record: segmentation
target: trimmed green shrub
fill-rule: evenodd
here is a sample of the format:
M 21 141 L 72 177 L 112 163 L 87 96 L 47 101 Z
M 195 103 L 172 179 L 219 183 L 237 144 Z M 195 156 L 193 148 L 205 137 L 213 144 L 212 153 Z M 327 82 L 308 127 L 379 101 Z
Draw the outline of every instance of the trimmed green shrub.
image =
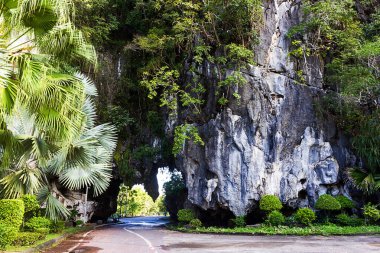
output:
M 0 223 L 17 228 L 18 230 L 23 222 L 24 212 L 24 204 L 22 200 L 18 199 L 4 199 L 0 200 Z
M 264 195 L 260 200 L 259 204 L 260 210 L 267 212 L 278 211 L 282 209 L 282 204 L 278 197 L 273 195 Z
M 25 223 L 25 228 L 32 231 L 36 231 L 37 229 L 44 228 L 50 229 L 51 225 L 52 225 L 52 221 L 49 219 L 45 217 L 33 217 Z
M 363 211 L 364 211 L 363 214 L 366 220 L 367 221 L 371 222 L 375 222 L 379 220 L 380 218 L 380 210 L 377 209 L 376 205 L 374 205 L 370 203 L 369 203 L 364 206 Z
M 343 195 L 340 195 L 335 197 L 338 202 L 340 203 L 341 207 L 342 210 L 347 209 L 351 209 L 355 207 L 355 206 L 352 200 L 351 200 L 347 197 Z
M 31 195 L 27 194 L 28 195 L 23 195 L 22 200 L 24 202 L 25 212 L 26 213 L 33 211 L 35 211 L 39 209 L 40 207 L 39 203 L 35 195 Z
M 268 216 L 266 222 L 267 223 L 272 226 L 277 226 L 281 225 L 285 223 L 285 218 L 283 214 L 276 210 L 274 211 L 272 211 Z
M 246 225 L 245 216 L 238 216 L 233 219 L 231 219 L 232 223 L 233 223 L 234 227 L 245 227 Z
M 0 223 L 0 250 L 4 250 L 6 246 L 10 245 L 14 240 L 15 239 L 17 234 L 17 230 L 15 227 L 7 225 L 7 224 Z
M 319 210 L 328 211 L 333 211 L 340 210 L 341 208 L 341 206 L 337 199 L 336 199 L 330 195 L 326 194 L 320 196 L 315 205 L 315 208 Z
M 34 231 L 34 232 L 41 233 L 46 235 L 49 234 L 50 230 L 49 228 L 44 228 L 40 227 L 42 228 L 36 228 Z
M 65 222 L 63 221 L 54 221 L 56 222 L 52 222 L 50 227 L 50 231 L 54 233 L 58 233 L 62 232 L 65 228 Z
M 39 233 L 35 232 L 19 232 L 18 234 L 17 232 L 16 238 L 13 242 L 12 244 L 16 246 L 29 246 L 35 244 L 37 241 L 42 240 L 46 238 L 46 234 Z
M 310 226 L 308 225 L 310 225 L 316 220 L 316 216 L 314 211 L 312 209 L 308 208 L 302 208 L 298 209 L 295 215 L 295 217 L 296 221 L 304 225 Z
M 189 224 L 192 228 L 197 228 L 202 227 L 203 224 L 202 223 L 199 219 L 192 219 Z
M 179 210 L 177 214 L 178 218 L 178 221 L 183 222 L 189 223 L 192 220 L 196 218 L 194 212 L 190 209 L 182 209 L 180 210 Z
M 364 225 L 364 220 L 354 216 L 352 217 L 344 213 L 343 213 L 336 216 L 336 221 L 339 225 L 346 226 L 360 226 Z

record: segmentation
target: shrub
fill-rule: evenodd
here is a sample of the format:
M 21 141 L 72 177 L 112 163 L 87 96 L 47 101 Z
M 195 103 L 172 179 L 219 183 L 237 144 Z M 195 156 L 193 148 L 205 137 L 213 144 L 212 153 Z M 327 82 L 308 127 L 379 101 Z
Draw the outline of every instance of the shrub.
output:
M 46 234 L 39 233 L 33 232 L 19 232 L 18 234 L 17 232 L 16 238 L 13 242 L 13 245 L 18 246 L 27 246 L 35 244 L 37 241 L 42 240 L 46 238 Z
M 80 226 L 84 224 L 85 223 L 81 220 L 77 220 L 75 223 L 76 226 Z
M 232 223 L 233 223 L 234 227 L 245 227 L 246 225 L 245 216 L 238 216 L 233 219 L 231 219 Z
M 33 231 L 35 232 L 47 235 L 50 231 L 50 229 L 48 228 L 37 228 Z
M 51 232 L 55 233 L 59 233 L 63 231 L 65 228 L 65 222 L 63 221 L 54 221 L 56 222 L 52 222 L 50 228 Z
M 192 219 L 189 224 L 192 228 L 197 228 L 202 227 L 202 222 L 198 219 Z
M 22 200 L 24 202 L 25 212 L 26 213 L 33 211 L 39 210 L 40 206 L 35 195 L 31 195 L 27 194 L 28 195 L 23 195 Z
M 282 209 L 282 204 L 278 197 L 273 195 L 265 195 L 260 199 L 259 206 L 261 210 L 267 212 L 278 211 Z
M 320 196 L 315 205 L 315 208 L 319 210 L 330 211 L 340 210 L 341 208 L 341 206 L 337 199 L 336 199 L 330 195 L 326 194 Z
M 30 230 L 32 231 L 36 231 L 37 229 L 44 228 L 50 229 L 51 225 L 52 225 L 52 221 L 49 219 L 45 217 L 34 217 L 29 220 L 29 221 L 25 223 L 25 227 Z
M 283 214 L 278 211 L 272 211 L 268 216 L 266 222 L 272 226 L 277 226 L 281 225 L 285 223 L 285 218 Z
M 285 225 L 292 227 L 297 225 L 297 223 L 294 215 L 290 215 L 292 216 L 285 217 Z
M 18 199 L 4 199 L 0 200 L 0 223 L 17 228 L 18 230 L 19 228 L 23 222 L 24 212 L 24 204 L 22 200 Z
M 366 220 L 370 222 L 375 222 L 379 220 L 380 218 L 380 212 L 376 207 L 376 206 L 370 203 L 369 203 L 365 205 L 363 209 L 364 210 L 363 214 Z
M 344 213 L 343 213 L 336 216 L 336 221 L 339 225 L 346 226 L 360 226 L 364 224 L 364 221 L 361 219 L 357 217 L 351 217 L 348 215 Z
M 307 225 L 311 225 L 316 218 L 316 216 L 313 210 L 309 208 L 302 208 L 298 209 L 295 215 L 295 217 L 296 221 L 302 224 Z
M 17 233 L 17 229 L 15 227 L 9 226 L 10 225 L 0 223 L 0 250 L 6 249 L 5 248 L 5 247 L 11 244 L 16 237 Z
M 194 212 L 190 209 L 182 209 L 180 210 L 179 210 L 177 214 L 178 218 L 178 221 L 182 222 L 186 222 L 187 223 L 196 218 Z
M 355 207 L 355 206 L 352 200 L 351 200 L 347 197 L 343 195 L 340 195 L 335 197 L 338 202 L 340 203 L 341 207 L 341 209 L 351 209 Z

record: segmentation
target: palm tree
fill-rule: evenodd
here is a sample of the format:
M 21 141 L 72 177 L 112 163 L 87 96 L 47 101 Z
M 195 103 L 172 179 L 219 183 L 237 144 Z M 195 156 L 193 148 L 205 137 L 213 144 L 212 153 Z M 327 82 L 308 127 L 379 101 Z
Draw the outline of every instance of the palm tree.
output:
M 18 105 L 15 113 L 5 118 L 8 129 L 16 141 L 18 155 L 7 171 L 7 174 L 0 182 L 3 187 L 3 196 L 10 198 L 17 198 L 24 194 L 34 194 L 38 192 L 41 202 L 46 203 L 47 214 L 54 220 L 59 216 L 64 217 L 69 213 L 57 199 L 65 197 L 57 190 L 57 183 L 71 190 L 78 190 L 88 187 L 93 187 L 95 195 L 99 195 L 107 189 L 111 178 L 113 153 L 116 146 L 116 129 L 109 124 L 95 125 L 95 107 L 91 99 L 91 95 L 95 95 L 96 88 L 89 80 L 82 77 L 87 94 L 76 122 L 73 122 L 75 129 L 80 129 L 79 133 L 75 130 L 62 139 L 50 138 L 36 123 L 36 117 Z
M 349 175 L 353 182 L 356 187 L 364 192 L 368 194 L 373 194 L 380 190 L 380 121 L 380 110 L 378 110 L 367 120 L 361 123 L 360 132 L 358 135 L 353 138 L 352 143 L 358 155 L 363 159 L 364 165 L 362 168 L 351 168 L 349 171 Z
M 3 196 L 15 198 L 27 193 L 34 194 L 38 192 L 41 200 L 46 204 L 47 212 L 51 218 L 67 215 L 67 211 L 58 199 L 62 197 L 57 188 L 57 183 L 74 190 L 87 186 L 93 186 L 95 196 L 104 191 L 108 186 L 111 175 L 110 169 L 112 153 L 115 147 L 115 129 L 108 124 L 95 126 L 95 109 L 91 97 L 96 95 L 96 88 L 87 78 L 78 73 L 75 66 L 87 64 L 96 65 L 96 55 L 93 47 L 86 42 L 81 32 L 72 25 L 73 7 L 71 0 L 0 0 L 0 170 L 4 177 L 1 181 Z

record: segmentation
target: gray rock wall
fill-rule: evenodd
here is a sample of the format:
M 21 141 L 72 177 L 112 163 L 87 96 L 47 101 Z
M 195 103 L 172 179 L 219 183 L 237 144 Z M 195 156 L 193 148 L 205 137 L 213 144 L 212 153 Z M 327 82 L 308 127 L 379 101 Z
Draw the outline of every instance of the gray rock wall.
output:
M 264 25 L 262 29 L 260 42 L 256 54 L 257 66 L 253 66 L 243 74 L 249 82 L 243 87 L 238 88 L 242 98 L 240 102 L 232 104 L 206 123 L 199 126 L 200 134 L 205 142 L 205 147 L 188 142 L 177 160 L 177 165 L 185 175 L 189 201 L 205 210 L 222 208 L 230 210 L 236 215 L 244 215 L 255 205 L 262 195 L 269 194 L 278 195 L 284 203 L 292 207 L 313 205 L 318 196 L 327 192 L 334 195 L 340 193 L 348 195 L 348 191 L 341 178 L 344 168 L 355 163 L 355 159 L 345 147 L 345 140 L 337 131 L 333 123 L 328 119 L 320 119 L 315 115 L 314 100 L 323 94 L 322 85 L 323 71 L 322 63 L 317 59 L 309 58 L 303 67 L 307 85 L 295 81 L 295 64 L 289 59 L 290 41 L 286 35 L 290 28 L 299 22 L 299 1 L 271 0 L 264 3 Z

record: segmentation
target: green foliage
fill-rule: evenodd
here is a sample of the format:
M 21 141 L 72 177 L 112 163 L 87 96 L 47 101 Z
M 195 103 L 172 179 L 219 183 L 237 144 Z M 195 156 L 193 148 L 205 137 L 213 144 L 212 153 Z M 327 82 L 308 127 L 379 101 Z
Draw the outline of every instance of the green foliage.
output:
M 19 199 L 0 199 L 0 223 L 12 227 L 19 229 L 23 221 L 24 213 L 25 209 L 23 201 Z
M 10 245 L 14 240 L 16 237 L 18 229 L 16 229 L 16 228 L 0 222 L 0 250 L 4 250 L 6 246 Z
M 378 222 L 376 221 L 380 220 L 380 210 L 376 208 L 378 207 L 377 206 L 370 203 L 369 203 L 365 205 L 363 209 L 363 214 L 366 220 L 370 222 Z
M 45 228 L 50 229 L 50 228 L 52 225 L 52 221 L 49 219 L 45 217 L 34 217 L 30 219 L 25 223 L 25 228 L 29 229 L 28 230 L 36 232 L 38 230 L 36 229 Z
M 178 221 L 188 223 L 192 220 L 197 218 L 196 217 L 193 211 L 194 210 L 188 209 L 182 209 L 180 210 L 179 210 L 177 214 L 178 218 Z
M 173 150 L 173 154 L 176 155 L 180 154 L 187 140 L 192 140 L 195 144 L 204 145 L 203 141 L 199 135 L 197 127 L 192 125 L 186 124 L 178 126 L 175 128 L 174 139 Z
M 84 224 L 85 223 L 81 220 L 77 220 L 75 223 L 76 226 L 80 226 Z
M 14 241 L 13 240 L 13 245 L 20 246 L 29 246 L 35 244 L 37 241 L 42 240 L 46 238 L 46 234 L 42 233 L 32 232 L 18 232 Z
M 131 189 L 121 184 L 120 191 L 118 197 L 118 212 L 120 216 L 124 216 L 131 215 L 129 216 L 150 215 L 157 214 L 158 210 L 157 206 L 153 200 L 141 185 L 134 185 Z
M 347 197 L 343 195 L 339 195 L 335 197 L 336 199 L 340 203 L 341 207 L 342 210 L 349 209 L 351 209 L 355 207 L 355 206 L 352 200 Z
M 58 220 L 53 222 L 52 221 L 50 228 L 51 232 L 56 233 L 61 233 L 65 228 L 65 222 L 60 220 Z
M 271 195 L 264 195 L 260 200 L 259 204 L 260 210 L 267 212 L 278 211 L 282 209 L 282 204 L 280 200 L 277 196 Z
M 186 231 L 198 233 L 202 233 L 231 234 L 237 234 L 264 235 L 294 235 L 301 236 L 320 235 L 324 236 L 337 235 L 361 235 L 366 234 L 371 235 L 376 234 L 380 234 L 380 226 L 368 226 L 350 227 L 346 226 L 344 227 L 332 224 L 328 225 L 316 225 L 308 227 L 293 227 L 281 226 L 277 227 L 271 226 L 249 227 L 237 228 L 204 227 L 195 229 L 191 229 L 184 227 L 179 227 L 175 229 L 182 231 Z
M 309 208 L 302 208 L 298 209 L 294 217 L 295 217 L 295 220 L 301 224 L 309 226 L 310 225 L 316 220 L 316 216 L 313 210 Z
M 183 179 L 181 173 L 176 170 L 172 172 L 170 180 L 163 185 L 165 196 L 164 203 L 165 201 L 165 206 L 170 215 L 173 219 L 177 219 L 177 214 L 179 209 L 183 208 L 184 202 L 186 198 L 187 194 L 187 190 Z
M 198 228 L 202 227 L 203 224 L 202 223 L 199 219 L 193 219 L 189 222 L 189 226 L 193 228 Z
M 233 220 L 232 218 L 232 222 L 234 226 L 235 227 L 245 227 L 246 225 L 245 216 L 239 216 L 235 217 Z
M 165 196 L 163 195 L 161 195 L 156 199 L 155 204 L 157 207 L 158 208 L 158 212 L 162 213 L 166 213 L 167 212 L 166 207 L 164 202 Z
M 270 212 L 268 216 L 267 215 L 266 223 L 270 225 L 271 226 L 276 226 L 276 227 L 281 225 L 285 223 L 285 219 L 284 215 L 280 212 L 275 210 L 275 211 Z
M 36 196 L 34 195 L 30 195 L 26 194 L 28 195 L 23 195 L 22 197 L 23 203 L 24 201 L 25 213 L 26 213 L 38 210 L 40 207 L 40 205 L 38 201 Z
M 330 195 L 326 194 L 324 194 L 319 197 L 315 205 L 315 208 L 319 210 L 329 211 L 333 211 L 340 210 L 341 208 L 341 206 L 337 199 L 336 199 Z
M 339 225 L 346 226 L 350 226 L 354 227 L 356 226 L 360 226 L 364 225 L 364 220 L 357 217 L 351 217 L 348 215 L 344 213 L 343 213 L 336 216 L 336 221 Z

